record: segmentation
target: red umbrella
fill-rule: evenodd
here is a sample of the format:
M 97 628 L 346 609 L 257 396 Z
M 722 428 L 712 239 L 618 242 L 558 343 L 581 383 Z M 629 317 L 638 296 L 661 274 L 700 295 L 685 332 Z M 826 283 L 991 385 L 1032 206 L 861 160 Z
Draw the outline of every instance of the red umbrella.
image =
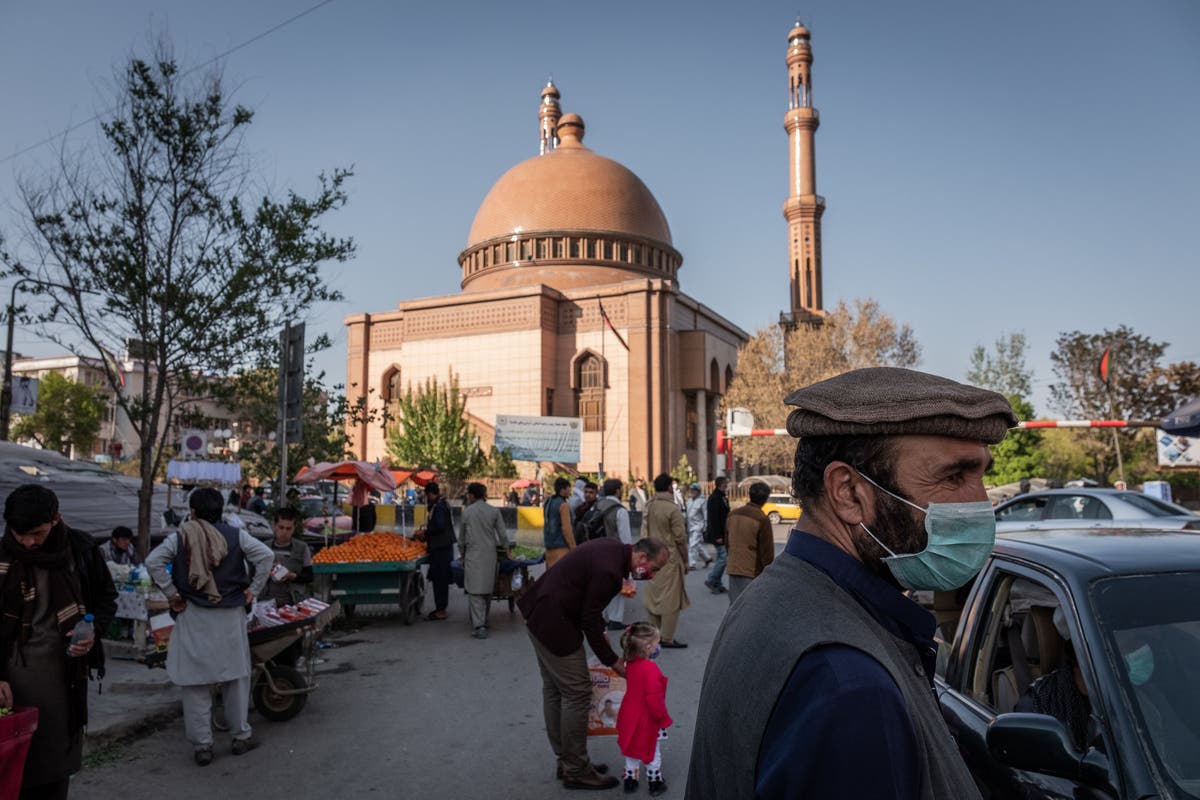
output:
M 537 481 L 531 479 L 523 478 L 515 481 L 510 485 L 510 489 L 516 490 L 538 485 Z
M 396 482 L 391 471 L 381 464 L 359 461 L 321 462 L 310 468 L 306 467 L 301 469 L 294 479 L 296 483 L 314 483 L 321 480 L 356 480 L 361 481 L 370 487 L 382 491 L 395 490 Z
M 390 472 L 398 486 L 411 479 L 417 486 L 425 487 L 429 482 L 437 480 L 438 474 L 436 470 L 424 470 L 418 471 L 414 469 L 391 468 Z

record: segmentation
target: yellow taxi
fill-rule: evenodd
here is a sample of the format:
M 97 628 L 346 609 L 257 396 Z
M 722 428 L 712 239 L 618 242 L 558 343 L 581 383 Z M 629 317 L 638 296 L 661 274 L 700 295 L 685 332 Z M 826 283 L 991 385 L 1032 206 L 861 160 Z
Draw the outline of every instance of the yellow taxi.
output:
M 776 494 L 772 493 L 769 497 L 767 502 L 762 506 L 762 510 L 772 524 L 776 524 L 798 520 L 802 512 L 801 508 L 797 501 L 787 494 Z

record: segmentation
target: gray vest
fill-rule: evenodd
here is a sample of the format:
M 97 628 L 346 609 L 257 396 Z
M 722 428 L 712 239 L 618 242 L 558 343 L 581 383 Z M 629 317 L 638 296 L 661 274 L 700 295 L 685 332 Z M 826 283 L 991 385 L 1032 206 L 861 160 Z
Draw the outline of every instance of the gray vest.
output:
M 884 630 L 857 601 L 820 570 L 785 552 L 751 584 L 727 613 L 712 647 L 703 680 L 686 793 L 687 800 L 753 800 L 760 745 L 773 709 L 799 658 L 807 651 L 827 643 L 853 646 L 877 660 L 895 681 L 907 705 L 916 739 L 920 781 L 920 797 L 924 800 L 969 800 L 980 795 L 942 718 L 916 647 Z M 855 724 L 871 725 L 870 719 Z
M 250 586 L 250 580 L 240 543 L 240 531 L 224 522 L 218 522 L 213 525 L 225 538 L 228 551 L 226 556 L 212 571 L 221 600 L 214 604 L 203 594 L 192 588 L 188 581 L 188 555 L 182 545 L 182 540 L 173 561 L 172 570 L 172 582 L 188 602 L 209 608 L 216 607 L 229 608 L 245 606 L 244 590 Z
M 307 592 L 304 585 L 293 582 L 280 583 L 271 578 L 267 582 L 262 600 L 274 599 L 278 605 L 294 604 L 305 597 Z M 300 540 L 294 538 L 287 549 L 279 549 L 272 542 L 271 549 L 274 559 L 274 563 L 283 565 L 288 571 L 300 575 L 303 569 L 305 551 L 308 545 Z

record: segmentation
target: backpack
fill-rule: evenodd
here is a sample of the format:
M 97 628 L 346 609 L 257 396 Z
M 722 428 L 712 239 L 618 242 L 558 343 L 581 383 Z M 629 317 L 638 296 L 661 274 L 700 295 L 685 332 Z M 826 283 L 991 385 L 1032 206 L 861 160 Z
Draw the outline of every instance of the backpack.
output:
M 579 523 L 576 538 L 577 542 L 590 541 L 594 539 L 606 538 L 607 534 L 605 521 L 612 512 L 621 507 L 621 503 L 616 498 L 604 498 L 589 509 Z

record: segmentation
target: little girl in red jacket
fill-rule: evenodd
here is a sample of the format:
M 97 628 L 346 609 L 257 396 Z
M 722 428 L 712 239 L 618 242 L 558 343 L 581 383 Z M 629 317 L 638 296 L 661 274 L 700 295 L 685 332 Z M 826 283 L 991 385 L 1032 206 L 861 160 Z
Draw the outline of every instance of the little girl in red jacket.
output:
M 659 740 L 665 738 L 665 729 L 673 724 L 665 703 L 667 680 L 654 661 L 661 651 L 659 630 L 647 622 L 637 622 L 627 628 L 620 639 L 626 662 L 626 689 L 617 717 L 618 745 L 625 758 L 624 789 L 627 794 L 637 790 L 639 765 L 645 763 L 650 796 L 662 795 L 667 788 L 662 776 Z

